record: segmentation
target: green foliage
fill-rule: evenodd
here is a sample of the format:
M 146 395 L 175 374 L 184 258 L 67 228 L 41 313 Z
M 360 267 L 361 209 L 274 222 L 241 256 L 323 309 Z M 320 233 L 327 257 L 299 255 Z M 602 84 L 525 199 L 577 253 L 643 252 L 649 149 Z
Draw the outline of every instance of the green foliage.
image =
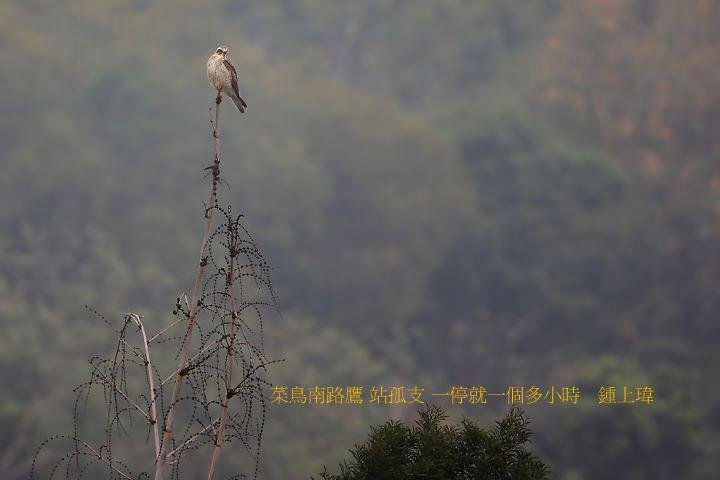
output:
M 513 409 L 489 431 L 484 429 L 469 419 L 465 419 L 458 425 L 446 424 L 447 415 L 438 406 L 429 406 L 419 413 L 419 418 L 415 426 L 409 427 L 400 422 L 391 420 L 378 427 L 372 427 L 368 440 L 363 444 L 351 449 L 352 461 L 340 464 L 340 474 L 334 475 L 324 471 L 321 475 L 322 480 L 417 480 L 424 479 L 447 480 L 539 480 L 548 478 L 548 469 L 542 461 L 524 448 L 530 437 L 529 421 L 521 410 Z

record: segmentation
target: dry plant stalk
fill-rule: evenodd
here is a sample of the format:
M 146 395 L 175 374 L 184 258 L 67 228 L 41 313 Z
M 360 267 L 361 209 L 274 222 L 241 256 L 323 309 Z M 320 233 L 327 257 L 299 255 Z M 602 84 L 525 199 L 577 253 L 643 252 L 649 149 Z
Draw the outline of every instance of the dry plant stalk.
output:
M 207 264 L 207 248 L 213 221 L 214 206 L 216 202 L 217 186 L 220 175 L 219 147 L 220 143 L 219 116 L 221 97 L 219 90 L 215 102 L 213 129 L 214 159 L 211 167 L 212 179 L 208 201 L 205 205 L 205 219 L 203 235 L 190 308 L 187 317 L 187 326 L 180 353 L 180 360 L 175 377 L 175 381 L 169 409 L 163 433 L 162 441 L 156 461 L 155 480 L 163 480 L 163 472 L 169 446 L 172 439 L 176 408 L 183 382 L 184 370 L 187 366 L 189 350 L 199 305 L 205 268 Z
M 51 436 L 38 449 L 33 462 L 30 478 L 101 478 L 130 480 L 178 478 L 200 475 L 197 466 L 202 462 L 184 463 L 186 457 L 206 450 L 209 454 L 208 480 L 214 480 L 220 469 L 220 454 L 225 443 L 238 441 L 251 460 L 253 478 L 257 478 L 261 440 L 266 414 L 266 367 L 274 362 L 265 356 L 263 342 L 263 318 L 269 311 L 279 314 L 267 263 L 254 240 L 241 222 L 242 215 L 233 215 L 231 208 L 219 205 L 217 192 L 220 181 L 220 140 L 219 117 L 221 98 L 219 93 L 215 101 L 213 125 L 214 160 L 209 169 L 212 178 L 208 200 L 204 206 L 204 227 L 195 279 L 191 296 L 182 295 L 176 299 L 173 323 L 149 337 L 142 317 L 134 313 L 125 314 L 112 358 L 93 357 L 91 379 L 77 387 L 72 434 Z M 85 438 L 82 426 L 83 412 L 93 407 L 91 392 L 102 390 L 102 403 L 106 420 L 102 443 Z M 161 376 L 158 366 L 158 348 L 177 344 L 177 365 L 169 375 Z M 182 336 L 170 337 L 168 332 L 180 324 L 186 325 Z M 66 452 L 50 464 L 44 458 L 56 454 L 58 446 Z M 150 470 L 130 469 L 130 463 L 148 465 Z M 132 440 L 145 430 L 145 445 Z M 115 452 L 119 449 L 132 460 L 122 461 Z M 152 436 L 152 455 L 143 454 Z M 130 340 L 132 327 L 137 328 L 137 338 Z M 221 219 L 221 224 L 213 229 L 214 216 Z M 246 478 L 245 474 L 237 473 L 231 479 Z M 126 437 L 127 441 L 117 444 L 118 437 Z

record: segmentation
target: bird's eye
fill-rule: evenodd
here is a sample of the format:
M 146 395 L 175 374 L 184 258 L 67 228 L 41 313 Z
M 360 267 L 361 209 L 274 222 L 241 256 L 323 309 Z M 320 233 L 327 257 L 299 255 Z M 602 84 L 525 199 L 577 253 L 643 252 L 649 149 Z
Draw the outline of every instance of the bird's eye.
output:
M 222 53 L 222 49 L 218 48 L 217 51 L 218 54 Z

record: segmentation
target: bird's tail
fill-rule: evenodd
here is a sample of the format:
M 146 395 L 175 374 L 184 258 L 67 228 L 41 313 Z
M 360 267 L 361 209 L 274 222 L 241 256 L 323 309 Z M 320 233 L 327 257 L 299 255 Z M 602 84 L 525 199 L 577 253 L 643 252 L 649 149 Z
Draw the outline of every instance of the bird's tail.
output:
M 247 106 L 246 102 L 242 99 L 242 97 L 235 95 L 234 94 L 231 98 L 241 113 L 244 113 L 247 107 Z

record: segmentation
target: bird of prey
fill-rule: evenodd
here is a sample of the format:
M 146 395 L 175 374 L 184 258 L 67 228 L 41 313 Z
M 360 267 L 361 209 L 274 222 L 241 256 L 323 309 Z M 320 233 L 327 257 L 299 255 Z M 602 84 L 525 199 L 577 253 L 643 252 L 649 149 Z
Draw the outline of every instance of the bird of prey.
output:
M 219 103 L 221 93 L 224 93 L 233 100 L 240 112 L 244 113 L 247 106 L 246 102 L 239 96 L 237 73 L 228 56 L 228 47 L 220 44 L 209 58 L 207 64 L 207 72 L 208 82 L 216 89 Z

